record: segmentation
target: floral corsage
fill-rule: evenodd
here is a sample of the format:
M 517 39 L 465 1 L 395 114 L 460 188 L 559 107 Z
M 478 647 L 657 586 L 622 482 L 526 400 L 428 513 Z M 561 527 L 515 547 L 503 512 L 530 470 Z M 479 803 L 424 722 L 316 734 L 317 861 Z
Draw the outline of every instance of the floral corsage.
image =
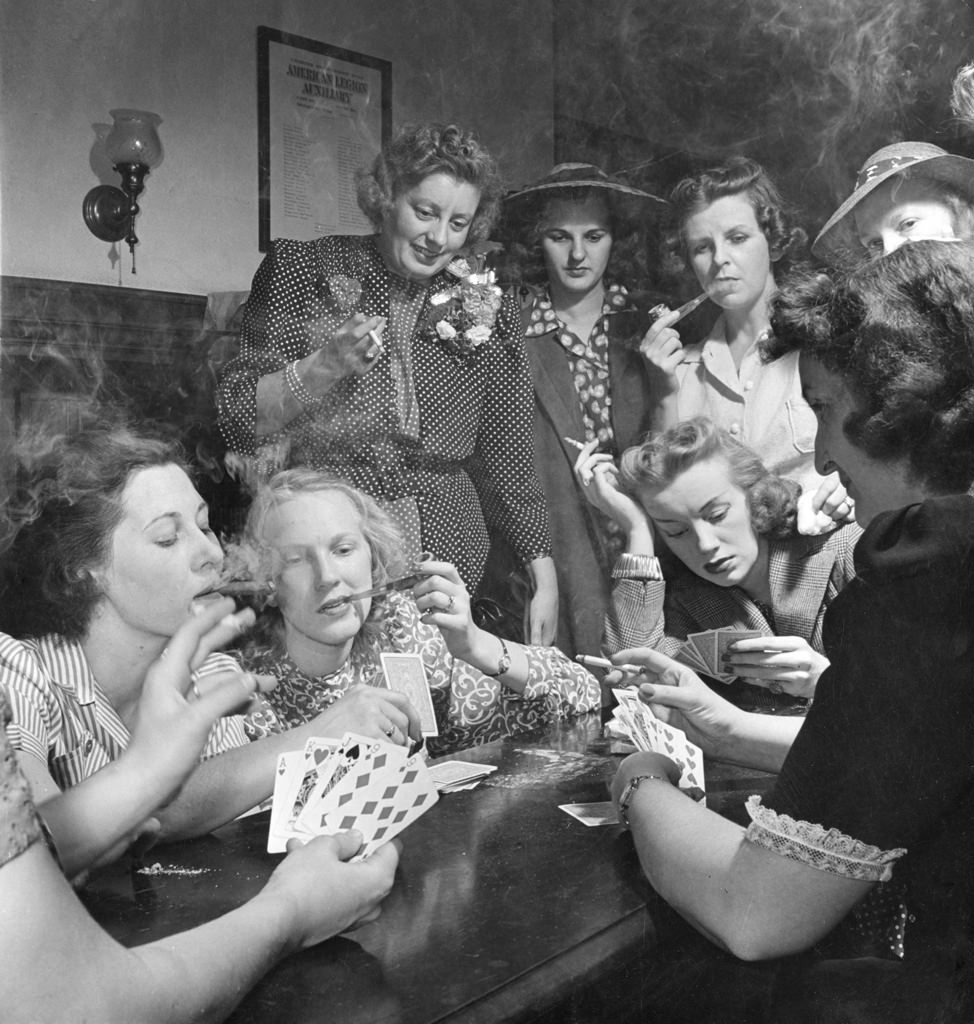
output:
M 362 285 L 358 280 L 342 275 L 333 275 L 328 280 L 329 290 L 339 313 L 347 318 L 355 312 L 362 294 Z
M 425 331 L 428 337 L 438 341 L 461 362 L 469 362 L 478 348 L 488 340 L 502 302 L 502 292 L 496 281 L 494 271 L 486 267 L 490 254 L 503 248 L 497 243 L 481 241 L 459 254 L 447 266 L 446 271 L 458 281 L 430 297 L 429 322 Z

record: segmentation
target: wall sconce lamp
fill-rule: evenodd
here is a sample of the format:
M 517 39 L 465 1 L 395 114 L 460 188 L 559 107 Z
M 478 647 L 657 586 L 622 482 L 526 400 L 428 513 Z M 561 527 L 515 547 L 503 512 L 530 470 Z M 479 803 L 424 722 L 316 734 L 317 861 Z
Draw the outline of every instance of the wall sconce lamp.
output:
M 126 241 L 132 254 L 132 273 L 135 273 L 135 246 L 139 241 L 135 233 L 135 219 L 140 210 L 136 200 L 143 190 L 145 178 L 151 168 L 158 166 L 162 159 L 162 146 L 157 130 L 162 119 L 154 113 L 131 109 L 110 110 L 114 123 L 105 140 L 105 151 L 121 178 L 121 189 L 110 185 L 99 185 L 89 191 L 83 200 L 83 218 L 90 231 L 98 238 L 107 242 Z

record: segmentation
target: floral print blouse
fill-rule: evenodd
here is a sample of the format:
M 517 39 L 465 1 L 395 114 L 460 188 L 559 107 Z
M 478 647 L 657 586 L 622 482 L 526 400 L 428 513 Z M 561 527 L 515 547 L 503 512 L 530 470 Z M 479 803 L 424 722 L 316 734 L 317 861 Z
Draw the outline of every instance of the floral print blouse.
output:
M 384 685 L 380 652 L 419 653 L 425 664 L 440 735 L 428 739 L 427 746 L 433 756 L 542 728 L 549 721 L 591 711 L 600 706 L 600 687 L 594 676 L 553 647 L 526 646 L 530 674 L 523 693 L 517 693 L 451 655 L 441 634 L 434 626 L 424 623 L 412 597 L 390 593 L 381 630 L 370 636 L 363 636 L 343 668 L 331 676 L 313 678 L 301 673 L 283 650 L 270 651 L 247 661 L 247 669 L 275 676 L 279 682 L 265 698 L 264 708 L 248 717 L 246 728 L 252 739 L 306 723 L 344 695 L 353 684 Z

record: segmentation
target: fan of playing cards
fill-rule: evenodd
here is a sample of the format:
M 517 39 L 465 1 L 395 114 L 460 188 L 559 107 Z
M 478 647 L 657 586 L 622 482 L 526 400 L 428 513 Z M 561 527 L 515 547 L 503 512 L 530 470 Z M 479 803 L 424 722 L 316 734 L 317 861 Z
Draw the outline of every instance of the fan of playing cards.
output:
M 618 703 L 614 713 L 622 723 L 637 749 L 663 754 L 673 760 L 681 770 L 679 788 L 686 790 L 699 790 L 702 795 L 705 789 L 703 757 L 701 749 L 689 741 L 683 731 L 658 719 L 647 705 L 640 699 L 635 689 L 614 689 L 613 693 Z
M 404 829 L 438 801 L 437 788 L 421 753 L 409 756 L 407 748 L 348 733 L 339 743 L 326 739 L 308 739 L 304 749 L 279 755 L 271 811 L 268 853 L 284 852 L 289 839 L 333 834 L 354 828 L 363 834 L 363 846 L 355 859 L 364 858 Z
M 724 672 L 723 660 L 729 646 L 737 641 L 764 635 L 760 631 L 729 628 L 722 628 L 695 633 L 691 633 L 674 656 L 675 660 L 720 682 L 732 683 L 738 676 Z

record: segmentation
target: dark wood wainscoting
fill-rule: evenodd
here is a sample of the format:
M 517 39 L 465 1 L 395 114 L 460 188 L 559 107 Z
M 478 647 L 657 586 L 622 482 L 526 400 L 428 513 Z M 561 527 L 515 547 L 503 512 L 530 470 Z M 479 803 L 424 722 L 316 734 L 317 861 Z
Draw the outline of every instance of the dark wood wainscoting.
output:
M 200 490 L 211 503 L 218 526 L 229 531 L 239 522 L 241 502 L 236 486 L 223 473 L 223 447 L 215 425 L 214 384 L 235 343 L 233 332 L 209 329 L 205 326 L 206 296 L 104 286 L 53 280 L 5 276 L 0 279 L 0 436 L 4 455 L 0 488 L 9 489 L 13 471 L 8 448 L 19 430 L 31 424 L 71 428 L 89 407 L 124 409 L 133 421 L 153 430 L 177 434 L 201 472 Z

